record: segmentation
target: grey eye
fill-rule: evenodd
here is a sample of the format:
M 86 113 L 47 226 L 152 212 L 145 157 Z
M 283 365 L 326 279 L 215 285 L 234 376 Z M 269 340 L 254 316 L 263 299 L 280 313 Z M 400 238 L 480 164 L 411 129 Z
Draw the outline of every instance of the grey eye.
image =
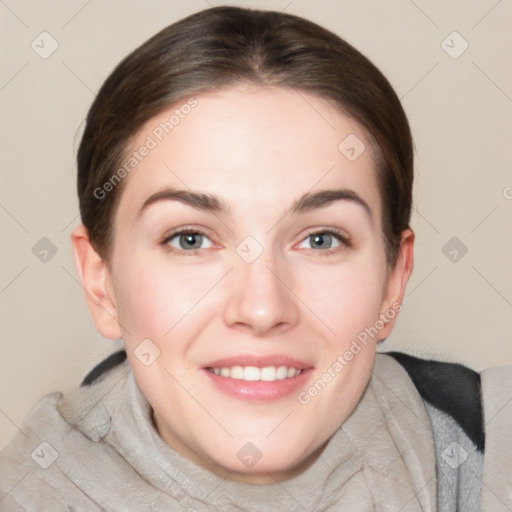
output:
M 329 249 L 339 246 L 342 242 L 338 237 L 331 233 L 327 232 L 320 232 L 316 233 L 313 233 L 307 236 L 304 240 L 299 247 L 303 248 L 318 249 L 322 250 Z M 302 244 L 308 243 L 309 247 Z
M 331 248 L 333 243 L 333 236 L 329 234 L 317 233 L 319 234 L 314 234 L 309 237 L 311 240 L 311 245 L 315 248 Z
M 211 247 L 211 241 L 204 235 L 200 233 L 194 232 L 182 232 L 174 235 L 169 238 L 167 243 L 174 248 L 184 250 L 184 251 L 191 250 L 195 250 L 203 248 Z M 205 243 L 210 245 L 204 245 Z

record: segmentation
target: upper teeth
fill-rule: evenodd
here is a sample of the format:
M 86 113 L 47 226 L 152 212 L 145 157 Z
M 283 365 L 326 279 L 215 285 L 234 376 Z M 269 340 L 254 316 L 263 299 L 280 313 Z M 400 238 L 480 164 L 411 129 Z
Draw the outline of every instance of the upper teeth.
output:
M 234 366 L 232 367 L 210 368 L 208 370 L 216 375 L 236 379 L 248 381 L 270 381 L 281 380 L 299 375 L 303 371 L 293 367 L 281 366 L 270 366 L 261 368 L 249 366 Z

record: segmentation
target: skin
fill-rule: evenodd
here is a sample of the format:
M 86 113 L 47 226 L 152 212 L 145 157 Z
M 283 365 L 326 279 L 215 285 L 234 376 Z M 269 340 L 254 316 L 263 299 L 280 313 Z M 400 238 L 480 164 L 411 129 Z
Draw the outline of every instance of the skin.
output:
M 315 461 L 336 429 L 354 410 L 368 382 L 378 342 L 390 334 L 395 320 L 389 321 L 330 383 L 306 405 L 299 404 L 296 393 L 272 402 L 245 401 L 223 394 L 212 386 L 201 368 L 209 361 L 241 354 L 264 355 L 280 353 L 304 361 L 313 368 L 304 390 L 316 381 L 367 327 L 371 326 L 394 304 L 400 303 L 412 269 L 414 233 L 404 230 L 397 263 L 393 269 L 387 267 L 382 233 L 381 204 L 368 137 L 356 123 L 319 97 L 290 90 L 240 86 L 197 96 L 198 105 L 127 176 L 114 222 L 114 245 L 110 263 L 102 260 L 90 244 L 84 226 L 77 227 L 71 234 L 75 261 L 96 329 L 107 339 L 123 338 L 136 383 L 152 406 L 154 424 L 164 441 L 182 455 L 222 477 L 261 485 L 287 479 L 305 470 Z M 230 208 L 224 213 L 203 212 L 179 201 L 163 200 L 151 204 L 140 217 L 137 213 L 148 196 L 167 186 L 219 195 Z M 342 200 L 302 213 L 286 213 L 292 203 L 308 192 L 341 188 L 353 189 L 371 208 L 371 216 L 355 201 Z M 195 253 L 181 247 L 179 235 L 163 246 L 162 239 L 184 225 L 206 233 Z M 366 144 L 366 150 L 352 163 L 338 149 L 339 143 L 352 133 Z M 235 250 L 248 235 L 257 240 L 264 252 L 253 262 L 248 264 Z M 145 338 L 160 350 L 160 357 L 146 367 L 133 352 Z M 146 123 L 132 143 L 132 150 L 141 146 L 159 123 L 167 119 L 175 106 Z M 337 230 L 350 239 L 349 246 L 335 240 L 320 247 L 310 235 L 328 228 Z M 250 441 L 262 452 L 262 458 L 249 469 L 236 457 L 239 450 Z

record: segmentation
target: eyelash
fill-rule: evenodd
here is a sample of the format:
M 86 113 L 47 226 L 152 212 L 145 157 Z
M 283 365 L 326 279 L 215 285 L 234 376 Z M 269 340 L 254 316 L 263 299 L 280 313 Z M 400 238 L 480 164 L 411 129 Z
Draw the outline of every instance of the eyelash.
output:
M 333 249 L 324 250 L 320 249 L 309 249 L 319 253 L 321 256 L 327 256 L 341 252 L 352 246 L 350 238 L 347 237 L 339 231 L 332 228 L 324 228 L 308 233 L 301 241 L 301 242 L 312 236 L 320 234 L 326 234 L 331 235 L 341 243 L 341 245 Z M 201 230 L 189 227 L 183 227 L 172 232 L 171 234 L 164 236 L 159 245 L 165 246 L 170 252 L 183 254 L 189 256 L 199 255 L 200 249 L 196 249 L 188 251 L 177 249 L 168 245 L 169 241 L 178 236 L 184 234 L 197 234 L 209 238 L 208 234 Z

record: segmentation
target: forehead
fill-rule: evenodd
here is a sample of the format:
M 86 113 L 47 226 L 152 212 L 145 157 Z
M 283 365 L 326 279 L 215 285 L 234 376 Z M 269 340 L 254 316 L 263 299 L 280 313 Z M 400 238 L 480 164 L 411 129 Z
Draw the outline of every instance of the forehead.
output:
M 370 204 L 377 216 L 380 202 L 368 136 L 358 124 L 326 101 L 311 94 L 290 89 L 240 86 L 187 98 L 151 119 L 141 128 L 129 147 L 125 163 L 131 158 L 118 211 L 119 222 L 123 219 L 133 221 L 139 208 L 147 197 L 166 186 L 205 192 L 225 198 L 228 204 L 238 210 L 270 211 L 281 205 L 286 206 L 305 193 L 316 189 L 347 188 L 354 190 Z

